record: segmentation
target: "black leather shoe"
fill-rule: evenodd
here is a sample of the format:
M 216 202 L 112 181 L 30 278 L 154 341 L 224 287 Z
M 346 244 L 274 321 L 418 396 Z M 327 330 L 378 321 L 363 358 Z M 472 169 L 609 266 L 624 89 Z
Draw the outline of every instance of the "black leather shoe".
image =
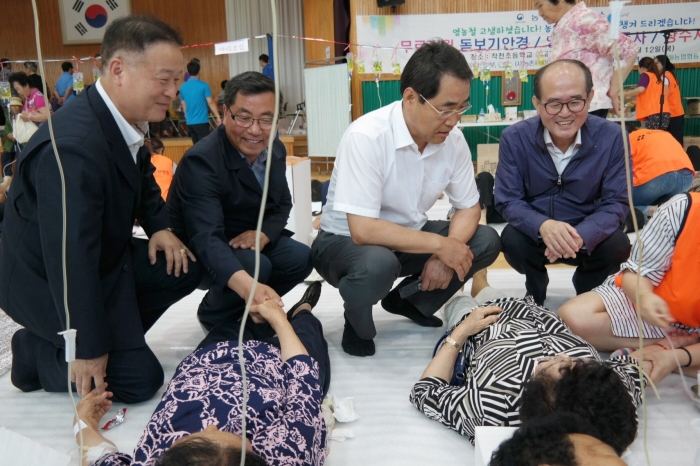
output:
M 312 310 L 315 307 L 319 300 L 321 292 L 322 286 L 322 281 L 316 281 L 310 285 L 304 293 L 300 301 L 298 302 L 287 312 L 287 316 L 289 321 L 299 312 L 299 307 L 303 304 L 309 304 Z

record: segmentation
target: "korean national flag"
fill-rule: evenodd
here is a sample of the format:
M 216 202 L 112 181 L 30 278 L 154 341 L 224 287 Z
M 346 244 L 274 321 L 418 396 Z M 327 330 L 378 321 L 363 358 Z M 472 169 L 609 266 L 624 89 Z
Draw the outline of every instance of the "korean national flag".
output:
M 62 20 L 64 44 L 101 43 L 107 26 L 116 19 L 131 14 L 131 0 L 59 0 Z

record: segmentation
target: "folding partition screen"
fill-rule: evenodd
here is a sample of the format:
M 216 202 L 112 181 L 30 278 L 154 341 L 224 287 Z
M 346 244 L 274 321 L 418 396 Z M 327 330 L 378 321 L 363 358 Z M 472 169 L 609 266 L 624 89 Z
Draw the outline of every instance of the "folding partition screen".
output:
M 306 112 L 308 144 L 308 155 L 312 157 L 335 157 L 341 138 L 351 121 L 350 104 L 351 104 L 347 65 L 341 64 L 304 69 L 306 104 Z

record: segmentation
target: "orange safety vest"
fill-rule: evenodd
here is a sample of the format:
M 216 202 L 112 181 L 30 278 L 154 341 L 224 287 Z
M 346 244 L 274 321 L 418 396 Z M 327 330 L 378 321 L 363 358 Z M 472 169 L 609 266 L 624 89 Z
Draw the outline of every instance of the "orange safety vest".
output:
M 669 81 L 669 95 L 667 104 L 668 106 L 668 111 L 671 117 L 675 117 L 684 115 L 684 109 L 682 103 L 680 88 L 675 76 L 671 73 L 667 71 L 666 76 Z
M 155 168 L 154 177 L 161 190 L 162 198 L 166 200 L 173 177 L 173 161 L 169 158 L 165 156 L 157 154 L 151 154 L 151 162 Z
M 654 73 L 650 72 L 644 72 L 649 78 L 649 83 L 645 90 L 636 97 L 636 117 L 637 121 L 643 121 L 650 115 L 659 113 L 660 105 L 660 98 L 663 88 L 660 81 L 659 81 Z M 664 111 L 667 111 L 667 103 L 665 102 Z
M 667 131 L 657 130 L 641 129 L 630 133 L 630 147 L 633 165 L 633 186 L 639 186 L 661 175 L 685 169 L 694 172 L 694 168 L 688 156 L 678 141 Z

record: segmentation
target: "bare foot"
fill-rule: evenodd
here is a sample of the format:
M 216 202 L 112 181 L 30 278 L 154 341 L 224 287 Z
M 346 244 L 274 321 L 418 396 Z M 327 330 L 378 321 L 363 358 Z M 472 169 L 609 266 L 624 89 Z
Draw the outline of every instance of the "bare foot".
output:
M 473 278 L 471 292 L 471 297 L 476 297 L 480 291 L 489 286 L 487 279 L 487 269 L 482 269 L 474 274 L 472 278 Z

